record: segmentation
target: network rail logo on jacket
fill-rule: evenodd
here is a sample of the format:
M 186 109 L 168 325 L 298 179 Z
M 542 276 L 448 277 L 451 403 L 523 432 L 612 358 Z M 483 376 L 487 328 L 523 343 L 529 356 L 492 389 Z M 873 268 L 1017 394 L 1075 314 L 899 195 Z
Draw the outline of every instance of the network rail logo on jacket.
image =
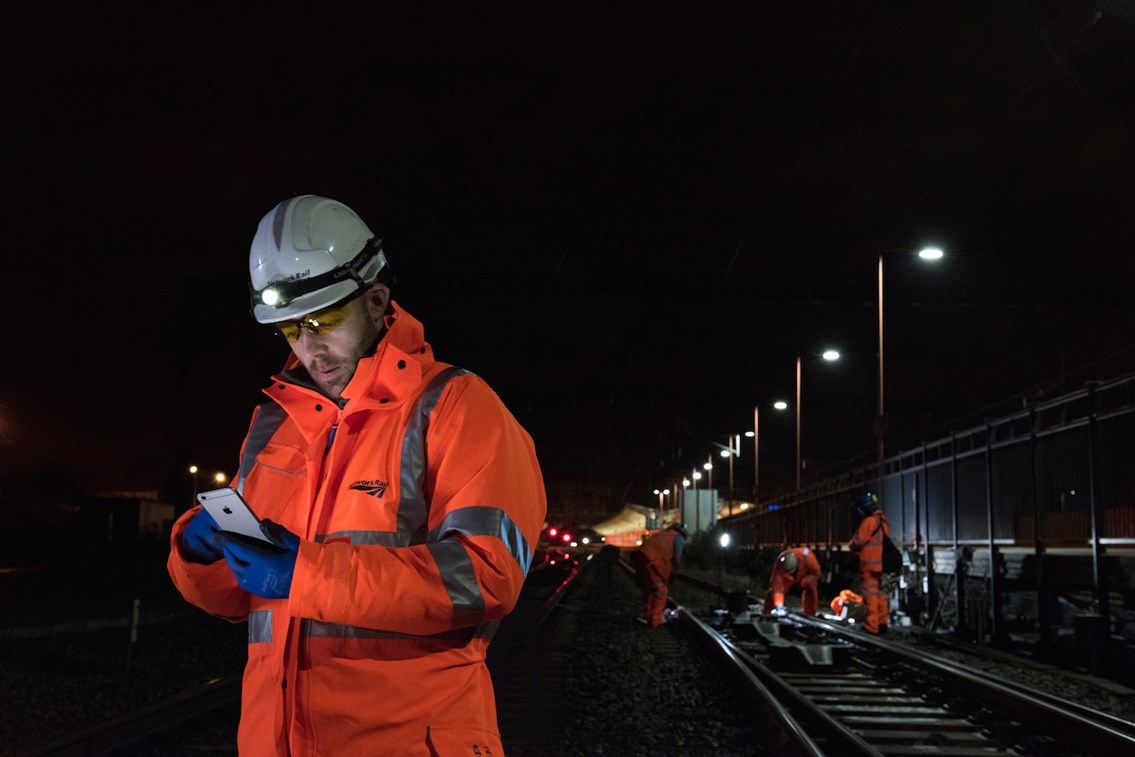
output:
M 349 486 L 349 490 L 356 490 L 377 498 L 383 498 L 389 484 L 381 480 L 376 479 L 372 480 L 360 480 L 353 483 Z

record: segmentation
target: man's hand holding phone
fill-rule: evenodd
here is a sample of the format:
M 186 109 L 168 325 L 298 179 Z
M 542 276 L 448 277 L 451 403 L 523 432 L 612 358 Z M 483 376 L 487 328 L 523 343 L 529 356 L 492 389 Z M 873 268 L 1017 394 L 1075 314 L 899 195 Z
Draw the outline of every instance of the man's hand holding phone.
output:
M 221 559 L 224 555 L 223 551 L 224 545 L 219 526 L 207 510 L 202 509 L 190 520 L 181 535 L 181 547 L 183 555 L 188 561 L 201 564 L 211 564 Z
M 239 585 L 248 592 L 267 599 L 280 599 L 288 597 L 300 541 L 299 537 L 273 521 L 265 519 L 259 522 L 262 532 L 271 541 L 264 541 L 229 532 L 220 532 L 224 545 L 224 556 Z

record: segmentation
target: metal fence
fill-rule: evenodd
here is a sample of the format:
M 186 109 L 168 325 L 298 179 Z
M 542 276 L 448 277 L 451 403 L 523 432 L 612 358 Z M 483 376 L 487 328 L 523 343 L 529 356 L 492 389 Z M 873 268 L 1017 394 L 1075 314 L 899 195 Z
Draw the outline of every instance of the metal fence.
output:
M 992 637 L 1011 632 L 1014 618 L 1039 627 L 1043 636 L 1070 622 L 1056 609 L 1071 596 L 1083 595 L 1080 610 L 1115 622 L 1112 609 L 1134 605 L 1135 545 L 1135 374 L 1104 382 L 1092 383 L 1079 390 L 899 453 L 881 462 L 830 476 L 778 500 L 761 502 L 746 513 L 728 518 L 729 528 L 750 548 L 778 548 L 786 544 L 805 544 L 836 549 L 847 542 L 859 520 L 850 504 L 851 494 L 866 489 L 876 492 L 891 525 L 891 536 L 908 555 L 907 597 L 915 597 L 926 618 L 937 622 L 948 615 L 951 625 L 966 625 L 967 615 Z

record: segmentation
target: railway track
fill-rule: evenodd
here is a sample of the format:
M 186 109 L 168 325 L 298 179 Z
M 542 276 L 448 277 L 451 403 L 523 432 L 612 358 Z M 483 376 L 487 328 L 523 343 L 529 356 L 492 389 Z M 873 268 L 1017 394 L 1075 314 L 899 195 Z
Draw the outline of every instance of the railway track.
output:
M 721 609 L 679 610 L 680 623 L 648 630 L 633 621 L 641 611 L 636 589 L 617 567 L 613 574 L 595 562 L 538 576 L 525 591 L 509 623 L 502 625 L 490 649 L 489 663 L 497 693 L 501 733 L 507 753 L 570 755 L 675 753 L 801 755 L 919 754 L 1090 755 L 1135 754 L 1135 726 L 1123 720 L 1044 695 L 831 623 L 791 615 L 781 619 Z M 96 726 L 9 755 L 145 754 L 150 755 L 234 754 L 239 684 L 232 678 Z M 704 729 L 722 712 L 723 700 L 752 731 L 730 741 L 718 733 L 680 733 L 680 722 Z M 609 677 L 595 682 L 571 673 L 600 654 L 610 658 Z M 705 656 L 714 671 L 712 681 L 687 676 L 689 658 Z M 636 710 L 628 696 L 644 699 L 659 686 L 659 672 L 683 676 Z M 584 631 L 600 620 L 594 613 L 603 613 L 601 648 Z M 210 734 L 202 725 L 206 720 L 224 726 Z M 644 666 L 636 662 L 632 649 L 650 659 Z M 696 689 L 714 694 L 681 699 Z M 583 706 L 586 722 L 571 721 Z M 615 706 L 608 701 L 614 693 L 625 698 Z M 702 744 L 732 745 L 706 751 Z M 681 744 L 700 746 L 684 752 Z M 635 680 L 644 668 L 650 676 Z
M 1030 690 L 833 623 L 797 616 L 773 618 L 745 611 L 735 617 L 721 610 L 708 618 L 699 618 L 680 608 L 682 620 L 697 630 L 706 645 L 727 649 L 727 662 L 756 678 L 824 754 L 1063 755 L 1135 754 L 1135 724 L 1055 697 Z

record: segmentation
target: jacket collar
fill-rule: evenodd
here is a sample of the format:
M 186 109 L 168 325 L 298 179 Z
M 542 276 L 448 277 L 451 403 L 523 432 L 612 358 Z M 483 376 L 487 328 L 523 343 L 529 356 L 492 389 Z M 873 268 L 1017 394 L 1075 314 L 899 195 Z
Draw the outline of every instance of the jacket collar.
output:
M 340 405 L 344 415 L 357 410 L 380 407 L 394 407 L 412 398 L 424 375 L 434 362 L 431 346 L 424 340 L 424 326 L 392 300 L 384 317 L 385 330 L 378 342 L 374 353 L 360 359 L 353 377 L 343 391 Z M 326 398 L 294 353 L 290 353 L 281 372 L 273 377 L 274 383 L 263 391 L 282 405 L 301 426 L 307 425 L 302 419 L 307 413 L 296 413 L 297 393 L 285 391 L 285 386 L 307 390 L 304 394 L 309 402 L 312 393 Z

